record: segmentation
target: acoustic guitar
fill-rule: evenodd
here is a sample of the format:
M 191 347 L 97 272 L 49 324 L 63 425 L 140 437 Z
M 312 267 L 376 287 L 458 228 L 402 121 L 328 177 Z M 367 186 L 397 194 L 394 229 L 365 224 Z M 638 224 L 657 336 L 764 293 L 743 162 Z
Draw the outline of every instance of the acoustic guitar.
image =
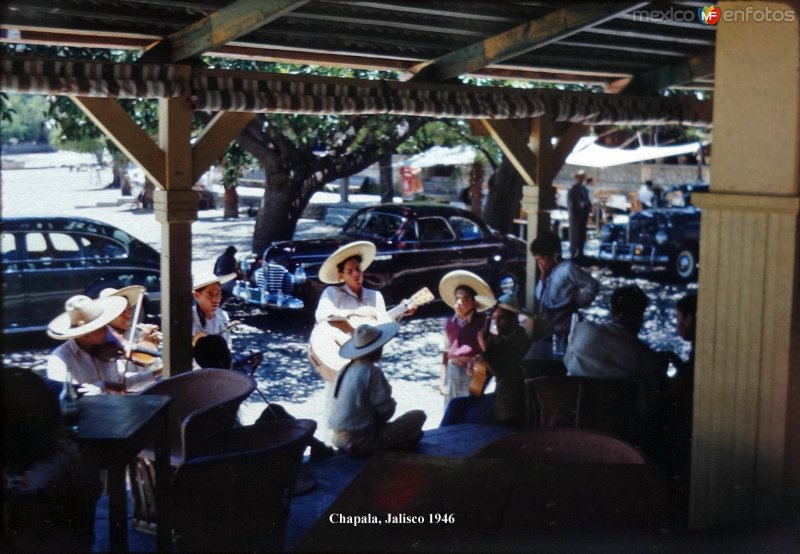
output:
M 242 324 L 241 320 L 233 320 L 228 323 L 222 330 L 217 333 L 212 334 L 218 334 L 220 335 Z M 205 336 L 209 335 L 209 333 L 205 331 L 198 331 L 192 338 L 192 346 L 194 347 L 199 339 Z
M 323 321 L 316 324 L 310 335 L 307 352 L 309 361 L 316 370 L 326 381 L 334 382 L 340 370 L 351 361 L 339 356 L 339 348 L 350 339 L 355 328 L 363 324 L 376 325 L 378 322 L 376 310 L 375 317 L 356 315 L 351 315 L 344 319 Z M 391 322 L 413 307 L 419 307 L 436 299 L 428 288 L 424 287 L 418 291 L 408 299 L 402 301 L 386 313 Z
M 481 354 L 472 359 L 473 374 L 468 389 L 471 396 L 482 396 L 492 376 L 492 373 L 489 365 Z

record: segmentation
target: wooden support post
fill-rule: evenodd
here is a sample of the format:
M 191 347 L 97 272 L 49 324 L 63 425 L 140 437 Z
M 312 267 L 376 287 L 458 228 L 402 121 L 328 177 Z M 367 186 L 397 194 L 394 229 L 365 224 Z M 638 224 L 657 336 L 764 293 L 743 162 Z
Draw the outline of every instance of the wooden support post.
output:
M 163 360 L 165 377 L 191 370 L 192 366 L 191 332 L 192 328 L 192 277 L 191 273 L 192 247 L 191 223 L 197 218 L 197 194 L 192 190 L 193 180 L 193 160 L 190 141 L 192 113 L 189 98 L 160 99 L 159 109 L 160 143 L 165 155 L 166 190 L 157 190 L 155 196 L 155 214 L 162 227 L 161 276 L 162 304 L 162 329 L 164 336 Z

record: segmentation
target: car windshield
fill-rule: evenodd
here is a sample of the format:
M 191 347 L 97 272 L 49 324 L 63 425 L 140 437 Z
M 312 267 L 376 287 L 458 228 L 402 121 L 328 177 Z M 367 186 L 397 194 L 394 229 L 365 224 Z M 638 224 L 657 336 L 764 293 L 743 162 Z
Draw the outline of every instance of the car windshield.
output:
M 394 237 L 403 223 L 403 219 L 397 215 L 371 211 L 365 211 L 356 214 L 346 223 L 343 229 L 343 234 L 349 237 L 375 237 L 387 239 Z

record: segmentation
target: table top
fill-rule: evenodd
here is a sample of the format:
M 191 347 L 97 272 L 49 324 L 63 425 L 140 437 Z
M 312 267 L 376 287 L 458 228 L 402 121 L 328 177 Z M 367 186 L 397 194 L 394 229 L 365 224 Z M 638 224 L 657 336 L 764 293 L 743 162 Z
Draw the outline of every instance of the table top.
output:
M 384 454 L 371 459 L 356 478 L 340 495 L 297 546 L 298 550 L 347 550 L 357 545 L 359 549 L 396 549 L 477 550 L 492 551 L 502 546 L 516 549 L 536 544 L 544 535 L 590 529 L 612 532 L 622 528 L 658 534 L 666 509 L 665 481 L 658 467 L 648 465 L 566 464 L 544 466 L 532 460 L 467 458 L 449 458 L 413 455 Z
M 84 396 L 79 401 L 78 430 L 78 439 L 81 444 L 94 446 L 107 445 L 110 449 L 134 441 L 172 400 L 172 396 L 160 395 L 100 395 L 96 396 Z

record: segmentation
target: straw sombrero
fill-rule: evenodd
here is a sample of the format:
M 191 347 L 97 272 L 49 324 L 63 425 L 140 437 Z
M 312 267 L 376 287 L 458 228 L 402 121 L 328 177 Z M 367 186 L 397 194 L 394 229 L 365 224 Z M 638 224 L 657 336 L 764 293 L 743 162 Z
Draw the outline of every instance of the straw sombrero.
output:
M 133 285 L 118 289 L 110 288 L 103 289 L 99 294 L 98 298 L 115 297 L 113 296 L 123 297 L 127 299 L 129 306 L 135 305 L 138 299 L 139 295 L 144 293 L 145 289 L 142 285 Z
M 95 300 L 83 295 L 78 295 L 70 298 L 65 304 L 65 312 L 52 320 L 48 326 L 47 334 L 52 338 L 59 340 L 66 340 L 86 335 L 107 325 L 124 311 L 128 305 L 126 298 L 118 296 L 112 296 Z
M 221 285 L 230 281 L 236 278 L 236 273 L 232 273 L 225 275 L 217 276 L 212 273 L 206 273 L 194 278 L 192 290 L 196 291 L 217 282 Z
M 363 357 L 373 352 L 384 345 L 396 335 L 400 327 L 395 321 L 374 326 L 365 324 L 358 327 L 354 332 L 352 338 L 342 345 L 339 351 L 339 356 L 346 359 L 354 359 Z
M 476 311 L 481 312 L 491 308 L 495 305 L 496 300 L 491 288 L 482 278 L 471 272 L 464 270 L 456 270 L 448 273 L 441 279 L 439 286 L 439 292 L 442 299 L 446 304 L 452 308 L 455 304 L 455 291 L 460 286 L 468 286 L 476 292 Z
M 520 306 L 516 296 L 509 294 L 504 294 L 496 299 L 496 306 L 515 313 L 525 315 L 530 317 L 532 315 Z M 491 300 L 490 298 L 479 295 L 479 297 L 476 297 L 476 301 L 485 304 Z
M 376 247 L 372 242 L 366 241 L 357 241 L 342 246 L 330 255 L 321 266 L 318 275 L 321 282 L 328 284 L 338 284 L 340 281 L 337 266 L 344 261 L 354 256 L 361 256 L 362 260 L 360 265 L 362 272 L 366 270 L 372 262 L 376 254 Z

